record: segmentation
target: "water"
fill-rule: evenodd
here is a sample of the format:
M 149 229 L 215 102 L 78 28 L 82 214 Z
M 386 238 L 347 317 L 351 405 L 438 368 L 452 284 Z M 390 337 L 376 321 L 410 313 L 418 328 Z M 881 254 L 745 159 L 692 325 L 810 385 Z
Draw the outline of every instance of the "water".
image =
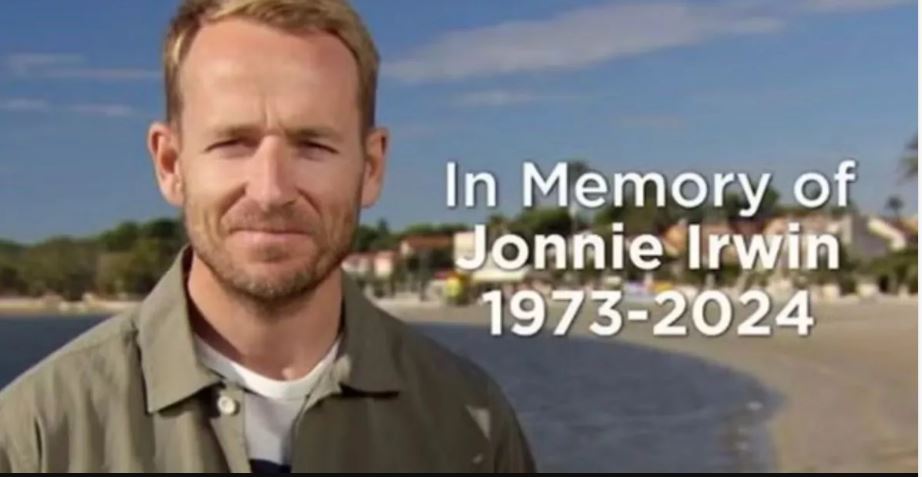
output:
M 427 325 L 421 330 L 484 367 L 501 384 L 518 414 L 542 472 L 691 472 L 772 471 L 772 459 L 763 424 L 776 399 L 751 378 L 697 359 L 621 343 L 574 338 L 536 337 L 526 339 L 491 337 L 484 329 L 459 326 Z M 0 320 L 0 386 L 79 333 L 97 322 L 98 318 L 33 317 Z

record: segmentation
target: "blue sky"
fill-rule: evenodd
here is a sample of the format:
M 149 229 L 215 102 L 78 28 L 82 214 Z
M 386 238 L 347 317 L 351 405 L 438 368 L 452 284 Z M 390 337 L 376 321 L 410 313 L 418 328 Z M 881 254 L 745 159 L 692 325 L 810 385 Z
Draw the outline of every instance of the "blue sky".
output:
M 501 211 L 515 213 L 521 203 L 521 162 L 529 159 L 545 165 L 573 157 L 585 158 L 599 172 L 658 171 L 671 176 L 683 171 L 775 173 L 774 185 L 787 197 L 795 176 L 808 169 L 831 173 L 841 159 L 854 156 L 859 162 L 859 177 L 852 198 L 865 210 L 881 211 L 888 195 L 902 195 L 909 211 L 916 211 L 916 184 L 899 181 L 898 156 L 917 127 L 916 4 L 911 0 L 558 1 L 552 0 L 434 2 L 423 0 L 362 0 L 355 3 L 374 34 L 384 59 L 379 96 L 379 121 L 393 131 L 390 167 L 382 200 L 363 216 L 367 223 L 384 217 L 395 227 L 422 221 L 482 221 L 490 211 L 446 209 L 444 174 L 446 161 L 457 160 L 464 171 L 489 170 L 498 176 Z M 177 2 L 104 0 L 4 0 L 0 12 L 0 237 L 28 242 L 59 234 L 88 235 L 121 221 L 176 214 L 159 196 L 144 143 L 147 124 L 162 114 L 159 56 L 160 37 Z

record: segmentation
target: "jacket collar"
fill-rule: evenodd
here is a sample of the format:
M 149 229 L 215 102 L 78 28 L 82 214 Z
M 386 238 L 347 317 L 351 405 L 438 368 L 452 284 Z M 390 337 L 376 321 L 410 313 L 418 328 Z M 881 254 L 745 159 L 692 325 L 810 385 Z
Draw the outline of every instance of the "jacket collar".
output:
M 342 272 L 343 305 L 343 324 L 341 353 L 334 366 L 339 382 L 355 390 L 371 393 L 399 392 L 401 381 L 396 360 L 397 344 L 393 320 L 369 300 L 356 282 Z
M 195 350 L 186 290 L 186 273 L 191 263 L 192 253 L 188 246 L 179 255 L 151 292 L 140 305 L 137 318 L 138 338 L 143 376 L 147 398 L 147 410 L 152 414 L 191 396 L 203 389 L 219 382 L 220 378 L 200 363 Z
M 147 398 L 147 412 L 157 412 L 220 382 L 220 377 L 201 364 L 196 354 L 190 319 L 186 279 L 193 253 L 191 247 L 185 247 L 152 291 L 140 305 L 137 316 L 138 339 L 143 377 Z M 400 378 L 397 370 L 393 332 L 387 321 L 392 319 L 372 304 L 354 281 L 342 273 L 343 309 L 342 341 L 339 354 L 333 366 L 335 378 L 340 384 L 360 392 L 377 393 L 399 391 Z

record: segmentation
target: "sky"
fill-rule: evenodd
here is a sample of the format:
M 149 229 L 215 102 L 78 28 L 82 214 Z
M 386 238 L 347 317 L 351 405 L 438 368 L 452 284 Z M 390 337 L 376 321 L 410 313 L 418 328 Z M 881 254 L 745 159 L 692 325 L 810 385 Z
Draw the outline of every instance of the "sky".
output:
M 909 212 L 916 213 L 916 182 L 900 180 L 899 156 L 917 129 L 917 14 L 914 0 L 671 0 L 492 1 L 356 0 L 354 4 L 375 38 L 383 60 L 379 90 L 379 122 L 393 133 L 382 200 L 362 216 L 366 224 L 385 218 L 394 229 L 416 222 L 479 222 L 495 211 L 514 215 L 521 207 L 521 163 L 527 160 L 546 165 L 578 157 L 606 175 L 618 172 L 659 172 L 672 177 L 684 171 L 773 173 L 775 185 L 788 200 L 796 176 L 809 170 L 831 175 L 840 161 L 850 157 L 858 160 L 858 179 L 850 193 L 862 210 L 882 213 L 888 196 L 901 195 Z M 159 48 L 164 29 L 178 2 L 158 0 L 80 0 L 4 0 L 0 5 L 0 237 L 28 243 L 63 234 L 82 236 L 96 233 L 123 221 L 176 215 L 159 194 L 144 142 L 148 124 L 163 114 Z M 465 172 L 492 171 L 499 185 L 499 209 L 449 209 L 445 202 L 445 168 L 453 160 Z

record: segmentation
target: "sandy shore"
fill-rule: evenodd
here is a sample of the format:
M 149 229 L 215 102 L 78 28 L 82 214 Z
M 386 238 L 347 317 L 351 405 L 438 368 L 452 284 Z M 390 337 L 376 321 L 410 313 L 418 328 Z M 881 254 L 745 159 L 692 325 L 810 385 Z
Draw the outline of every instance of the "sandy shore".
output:
M 112 315 L 137 305 L 138 301 L 98 300 L 87 302 L 68 302 L 56 300 L 49 300 L 38 298 L 13 298 L 5 297 L 0 299 L 0 317 L 7 316 L 60 315 Z
M 816 324 L 809 337 L 799 337 L 789 329 L 778 331 L 771 337 L 740 337 L 728 334 L 718 338 L 705 338 L 696 334 L 683 338 L 652 337 L 652 324 L 630 322 L 615 339 L 668 351 L 689 354 L 752 376 L 781 398 L 767 423 L 777 471 L 891 471 L 914 472 L 917 467 L 917 302 L 913 300 L 883 300 L 848 304 L 818 303 L 813 306 Z M 410 321 L 435 321 L 488 326 L 487 307 L 443 308 L 401 306 L 388 308 L 398 316 Z M 573 336 L 588 335 L 586 328 L 593 318 L 586 312 L 577 319 Z

